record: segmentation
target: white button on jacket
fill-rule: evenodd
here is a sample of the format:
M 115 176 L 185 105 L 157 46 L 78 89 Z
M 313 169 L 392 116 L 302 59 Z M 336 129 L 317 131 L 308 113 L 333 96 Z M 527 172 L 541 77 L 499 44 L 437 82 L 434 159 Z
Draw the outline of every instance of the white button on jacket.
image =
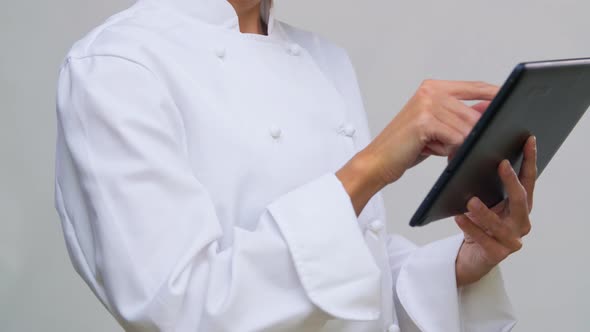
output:
M 301 51 L 299 45 L 295 44 L 291 44 L 289 47 L 289 51 L 292 55 L 296 56 L 300 55 Z
M 369 225 L 369 227 L 372 231 L 377 232 L 381 231 L 384 227 L 384 223 L 380 220 L 379 219 L 372 221 Z
M 342 130 L 343 134 L 349 137 L 353 137 L 356 131 L 356 130 L 354 126 L 350 124 L 348 124 L 344 126 Z
M 225 56 L 225 49 L 221 47 L 217 47 L 215 50 L 215 52 L 218 58 L 223 59 Z
M 400 330 L 398 326 L 396 325 L 392 325 L 388 328 L 387 332 L 400 332 Z
M 55 200 L 73 266 L 117 320 L 129 331 L 385 331 L 396 325 L 403 331 L 507 331 L 515 324 L 498 269 L 470 287 L 456 289 L 454 261 L 463 236 L 459 235 L 418 248 L 401 236 L 367 230 L 372 220 L 386 220 L 381 194 L 374 196 L 358 218 L 335 171 L 368 143 L 370 136 L 354 72 L 346 52 L 324 39 L 275 20 L 265 1 L 262 15 L 268 22 L 269 35 L 240 34 L 234 9 L 224 0 L 145 0 L 116 15 L 75 44 L 61 68 L 58 95 Z M 354 139 L 342 140 L 341 123 L 349 123 Z
M 270 133 L 273 138 L 277 139 L 281 136 L 282 132 L 280 128 L 275 125 L 272 125 L 270 129 Z

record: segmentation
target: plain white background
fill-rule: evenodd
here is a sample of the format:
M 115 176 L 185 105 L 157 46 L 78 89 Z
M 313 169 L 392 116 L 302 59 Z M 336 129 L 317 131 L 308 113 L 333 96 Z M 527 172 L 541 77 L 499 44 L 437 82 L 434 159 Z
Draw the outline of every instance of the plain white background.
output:
M 53 203 L 53 186 L 55 127 L 55 89 L 58 66 L 71 44 L 111 14 L 130 5 L 130 0 L 101 0 L 3 1 L 0 16 L 0 140 L 1 163 L 0 183 L 0 331 L 117 331 L 121 330 L 71 268 Z M 318 32 L 348 49 L 357 70 L 372 131 L 375 135 L 386 125 L 425 78 L 480 80 L 501 84 L 514 65 L 519 61 L 590 56 L 588 39 L 590 3 L 582 0 L 518 0 L 426 0 L 422 1 L 364 0 L 278 0 L 278 16 L 291 23 Z M 590 254 L 588 209 L 590 194 L 590 161 L 588 143 L 590 139 L 590 115 L 586 115 L 539 180 L 533 217 L 534 226 L 523 250 L 503 264 L 506 283 L 520 320 L 515 331 L 586 331 L 590 329 Z M 428 161 L 385 190 L 390 228 L 421 244 L 458 231 L 451 219 L 420 229 L 409 229 L 407 221 L 444 166 L 445 160 Z

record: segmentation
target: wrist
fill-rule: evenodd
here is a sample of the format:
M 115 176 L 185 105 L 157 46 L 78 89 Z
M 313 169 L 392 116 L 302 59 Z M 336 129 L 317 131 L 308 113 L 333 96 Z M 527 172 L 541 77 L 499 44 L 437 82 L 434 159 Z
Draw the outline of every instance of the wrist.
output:
M 336 172 L 336 175 L 342 183 L 345 189 L 350 197 L 356 213 L 358 216 L 370 199 L 378 192 L 386 186 L 376 174 L 374 165 L 375 165 L 374 159 L 370 155 L 362 153 L 361 151 L 345 164 L 341 169 Z
M 458 253 L 455 263 L 455 267 L 456 279 L 457 287 L 467 286 L 478 281 L 493 269 L 496 265 L 484 264 L 481 263 L 477 264 L 471 255 L 473 254 L 465 247 L 467 242 L 463 241 Z

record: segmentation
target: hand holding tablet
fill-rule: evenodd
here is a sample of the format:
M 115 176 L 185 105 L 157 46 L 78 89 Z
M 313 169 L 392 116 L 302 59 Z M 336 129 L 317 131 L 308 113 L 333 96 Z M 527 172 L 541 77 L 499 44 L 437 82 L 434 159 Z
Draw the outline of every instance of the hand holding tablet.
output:
M 486 206 L 493 206 L 503 201 L 507 196 L 506 189 L 498 175 L 497 169 L 502 160 L 507 159 L 518 172 L 522 161 L 522 151 L 525 141 L 532 135 L 536 135 L 539 154 L 537 159 L 538 177 L 590 105 L 590 59 L 574 59 L 539 62 L 524 63 L 517 66 L 481 118 L 470 132 L 466 139 L 437 181 L 410 221 L 411 226 L 422 226 L 436 220 L 465 213 L 470 199 L 477 196 Z
M 404 107 L 377 137 L 347 163 L 336 173 L 350 197 L 355 211 L 358 216 L 372 196 L 386 186 L 400 179 L 405 171 L 419 163 L 430 155 L 454 156 L 410 221 L 411 226 L 422 226 L 436 220 L 465 213 L 469 199 L 477 197 L 487 206 L 491 207 L 501 202 L 508 196 L 497 171 L 500 162 L 507 159 L 518 173 L 522 162 L 524 143 L 531 135 L 536 136 L 538 148 L 538 175 L 542 172 L 590 104 L 590 59 L 577 59 L 524 63 L 517 66 L 501 89 L 493 85 L 481 82 L 426 80 Z M 466 99 L 483 101 L 471 107 L 465 104 Z

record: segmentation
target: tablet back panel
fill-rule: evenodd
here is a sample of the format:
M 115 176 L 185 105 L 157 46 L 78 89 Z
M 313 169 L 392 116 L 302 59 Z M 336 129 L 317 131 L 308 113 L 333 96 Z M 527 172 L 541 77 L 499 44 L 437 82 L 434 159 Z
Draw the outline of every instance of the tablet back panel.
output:
M 590 59 L 574 59 L 520 64 L 514 70 L 495 99 L 467 138 L 410 221 L 410 226 L 422 226 L 434 221 L 466 212 L 466 204 L 471 197 L 477 196 L 488 206 L 496 205 L 506 197 L 504 190 L 497 172 L 498 165 L 504 158 L 509 160 L 518 173 L 522 160 L 522 148 L 529 135 L 537 136 L 538 160 L 538 174 L 539 176 L 590 105 Z

